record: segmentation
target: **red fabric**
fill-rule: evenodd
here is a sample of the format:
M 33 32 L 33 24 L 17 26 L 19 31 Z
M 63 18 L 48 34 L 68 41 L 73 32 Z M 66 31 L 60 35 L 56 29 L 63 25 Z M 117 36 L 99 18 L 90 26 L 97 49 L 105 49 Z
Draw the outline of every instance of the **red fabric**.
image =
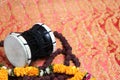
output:
M 26 30 L 30 28 L 34 23 L 39 22 L 45 23 L 47 25 L 54 31 L 56 30 L 60 32 L 65 36 L 72 47 L 73 48 L 73 52 L 79 59 L 81 63 L 81 70 L 84 70 L 89 72 L 93 74 L 97 79 L 98 80 L 120 80 L 120 28 L 120 0 L 28 0 L 4 0 L 0 1 L 0 40 L 4 40 L 5 37 L 11 32 L 17 32 L 17 31 L 21 32 Z M 8 64 L 5 57 L 3 48 L 0 48 L 0 62 Z M 58 63 L 62 63 L 63 59 L 65 58 L 61 55 L 54 60 L 54 62 Z M 43 60 L 39 60 L 34 64 L 41 65 L 43 62 Z M 57 43 L 57 47 L 60 47 L 60 44 L 58 40 Z

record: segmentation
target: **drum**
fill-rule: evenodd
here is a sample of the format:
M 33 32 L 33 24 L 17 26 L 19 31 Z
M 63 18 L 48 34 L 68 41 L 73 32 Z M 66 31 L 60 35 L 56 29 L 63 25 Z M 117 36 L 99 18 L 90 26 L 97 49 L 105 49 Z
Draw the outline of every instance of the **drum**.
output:
M 27 65 L 28 65 L 32 62 L 30 61 L 34 61 L 43 57 L 49 56 L 50 54 L 54 52 L 56 44 L 55 38 L 53 33 L 49 27 L 41 23 L 36 23 L 38 24 L 32 25 L 34 26 L 30 29 L 21 33 L 11 33 L 6 37 L 4 41 L 4 45 L 5 53 L 8 59 L 13 66 L 16 66 L 21 67 Z

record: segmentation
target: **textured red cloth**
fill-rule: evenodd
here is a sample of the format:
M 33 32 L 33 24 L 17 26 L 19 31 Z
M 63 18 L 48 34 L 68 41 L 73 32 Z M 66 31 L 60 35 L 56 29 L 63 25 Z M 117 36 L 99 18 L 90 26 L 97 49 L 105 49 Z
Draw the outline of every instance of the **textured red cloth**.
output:
M 39 22 L 45 23 L 47 25 L 54 31 L 56 30 L 61 33 L 65 36 L 72 47 L 73 49 L 73 53 L 78 57 L 81 63 L 81 69 L 89 72 L 93 74 L 97 79 L 98 80 L 120 80 L 120 0 L 28 0 L 1 0 L 0 3 L 0 40 L 4 40 L 5 37 L 11 32 L 15 32 L 20 31 L 18 32 L 24 31 L 30 28 L 34 23 Z M 5 57 L 3 48 L 0 48 L 0 62 L 8 64 Z M 62 63 L 61 58 L 62 60 L 64 59 L 62 55 L 60 55 L 53 61 L 57 63 Z M 41 65 L 43 62 L 43 60 L 39 60 L 34 64 Z M 57 47 L 61 46 L 58 40 L 57 43 Z

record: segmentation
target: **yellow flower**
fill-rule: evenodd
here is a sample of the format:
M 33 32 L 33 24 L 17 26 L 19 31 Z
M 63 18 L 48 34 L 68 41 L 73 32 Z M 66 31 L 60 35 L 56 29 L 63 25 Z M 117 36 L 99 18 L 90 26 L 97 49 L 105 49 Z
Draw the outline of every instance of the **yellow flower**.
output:
M 22 78 L 25 74 L 26 76 L 26 72 L 24 67 L 18 67 L 14 68 L 14 73 L 17 77 L 22 76 Z
M 74 75 L 75 74 L 79 71 L 77 67 L 73 66 L 67 66 L 66 70 L 66 74 L 70 75 Z
M 53 68 L 53 72 L 58 73 L 65 73 L 66 69 L 66 66 L 62 64 L 54 64 Z
M 24 67 L 26 68 L 22 67 L 18 67 L 14 68 L 14 73 L 17 77 L 22 76 L 22 77 L 25 76 L 38 76 L 39 72 L 39 69 L 35 67 L 29 66 L 31 67 Z
M 58 73 L 65 73 L 69 75 L 73 75 L 77 72 L 79 71 L 77 67 L 73 66 L 66 66 L 62 64 L 54 64 L 53 68 L 53 72 Z
M 8 80 L 8 71 L 5 69 L 0 69 L 0 80 Z
M 69 80 L 82 80 L 86 73 L 87 72 L 83 72 L 77 71 L 79 72 L 76 72 L 72 78 L 68 79 Z
M 89 80 L 95 80 L 97 79 L 93 77 Z
M 74 77 L 75 77 L 82 80 L 85 74 L 79 71 L 79 72 L 76 73 Z
M 25 70 L 27 74 L 27 76 L 38 76 L 39 74 L 39 69 L 35 67 L 29 66 L 31 67 L 26 67 Z

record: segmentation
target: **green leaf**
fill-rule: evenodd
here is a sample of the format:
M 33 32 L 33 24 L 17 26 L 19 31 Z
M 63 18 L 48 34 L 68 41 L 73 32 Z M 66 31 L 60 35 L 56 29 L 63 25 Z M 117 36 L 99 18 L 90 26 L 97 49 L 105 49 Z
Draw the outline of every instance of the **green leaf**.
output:
M 4 66 L 4 64 L 0 64 L 0 67 Z

